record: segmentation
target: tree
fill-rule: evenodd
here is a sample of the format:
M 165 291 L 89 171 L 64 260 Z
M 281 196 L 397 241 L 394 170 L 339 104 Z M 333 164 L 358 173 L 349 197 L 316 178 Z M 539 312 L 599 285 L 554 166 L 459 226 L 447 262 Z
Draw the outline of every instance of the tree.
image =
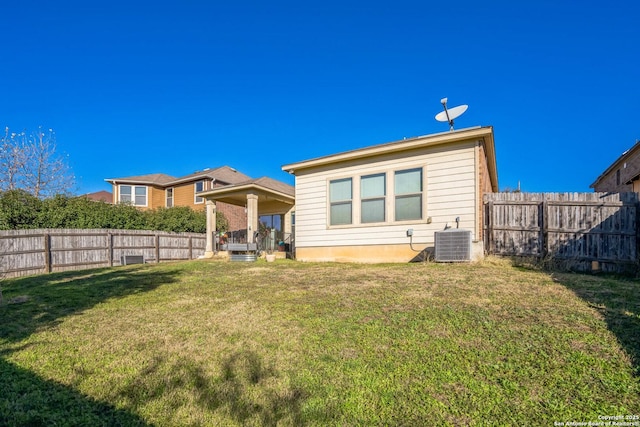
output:
M 25 162 L 25 156 L 23 144 L 25 140 L 24 134 L 9 133 L 9 128 L 5 127 L 5 133 L 0 140 L 0 191 L 10 191 L 15 190 L 21 187 L 21 174 L 24 168 Z
M 51 129 L 45 131 L 40 127 L 29 135 L 25 132 L 19 133 L 10 133 L 9 128 L 5 128 L 5 133 L 0 142 L 0 169 L 0 191 L 6 191 L 18 189 L 24 190 L 39 198 L 49 197 L 58 194 L 70 194 L 75 184 L 75 178 L 65 158 L 56 152 L 56 139 L 55 132 Z

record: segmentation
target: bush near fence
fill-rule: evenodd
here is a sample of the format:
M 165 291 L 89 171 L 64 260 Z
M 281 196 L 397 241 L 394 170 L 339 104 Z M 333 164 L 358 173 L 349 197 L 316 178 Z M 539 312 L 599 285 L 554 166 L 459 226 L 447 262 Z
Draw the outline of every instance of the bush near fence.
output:
M 619 273 L 635 273 L 639 270 L 638 247 L 638 219 L 640 205 L 638 193 L 493 193 L 484 195 L 484 243 L 487 254 L 507 256 L 532 257 L 568 269 L 582 271 L 603 271 Z
M 198 233 L 177 233 L 137 230 L 85 229 L 31 229 L 29 230 L 12 230 L 0 231 L 0 272 L 5 277 L 14 277 L 33 274 L 119 265 L 123 255 L 142 255 L 146 262 L 157 262 L 173 260 L 185 260 L 194 259 L 204 254 L 207 235 Z

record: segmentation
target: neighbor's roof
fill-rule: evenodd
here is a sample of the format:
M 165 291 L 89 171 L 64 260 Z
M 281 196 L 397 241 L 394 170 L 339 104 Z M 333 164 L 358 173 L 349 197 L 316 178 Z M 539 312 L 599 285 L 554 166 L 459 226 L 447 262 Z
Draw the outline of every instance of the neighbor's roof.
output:
M 594 188 L 606 177 L 614 170 L 618 169 L 622 163 L 634 154 L 640 149 L 640 140 L 638 140 L 632 147 L 624 152 L 590 185 L 590 188 Z M 629 182 L 625 183 L 628 184 Z
M 224 166 L 214 169 L 207 169 L 184 176 L 176 178 L 169 175 L 158 173 L 145 175 L 106 179 L 104 180 L 113 184 L 119 183 L 126 184 L 140 184 L 153 185 L 167 187 L 187 182 L 194 181 L 205 178 L 215 179 L 226 184 L 233 184 L 250 179 L 250 177 L 228 166 Z
M 101 190 L 101 191 L 90 193 L 85 194 L 80 197 L 85 197 L 91 200 L 96 201 L 102 201 L 110 204 L 113 202 L 113 198 L 112 193 L 104 190 Z
M 498 191 L 497 170 L 493 132 L 492 126 L 484 127 L 478 127 L 469 128 L 427 135 L 367 147 L 289 164 L 282 166 L 282 170 L 294 174 L 301 170 L 341 163 L 347 161 L 370 158 L 385 154 L 411 150 L 424 147 L 475 139 L 483 139 L 484 141 L 493 190 Z
M 276 193 L 293 198 L 295 197 L 295 188 L 292 186 L 283 182 L 267 177 L 262 177 L 257 179 L 251 179 L 238 183 L 212 189 L 198 194 L 204 197 L 208 195 L 229 193 L 258 188 L 259 189 L 267 190 L 269 192 Z

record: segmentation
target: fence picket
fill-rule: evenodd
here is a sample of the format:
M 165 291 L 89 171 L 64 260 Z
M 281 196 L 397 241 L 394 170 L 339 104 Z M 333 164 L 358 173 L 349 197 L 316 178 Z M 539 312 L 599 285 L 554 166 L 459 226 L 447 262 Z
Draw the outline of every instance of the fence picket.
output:
M 0 272 L 6 277 L 14 277 L 31 274 L 120 265 L 121 255 L 144 255 L 145 259 L 153 259 L 157 262 L 171 260 L 182 260 L 193 259 L 204 254 L 206 242 L 205 235 L 197 233 L 176 233 L 130 230 L 112 230 L 40 229 L 38 230 L 16 230 L 0 231 Z
M 484 200 L 486 214 L 484 240 L 487 253 L 499 255 L 562 259 L 578 270 L 590 269 L 594 260 L 607 271 L 628 271 L 630 266 L 639 268 L 638 245 L 640 238 L 637 228 L 640 204 L 637 193 L 494 193 L 485 195 Z

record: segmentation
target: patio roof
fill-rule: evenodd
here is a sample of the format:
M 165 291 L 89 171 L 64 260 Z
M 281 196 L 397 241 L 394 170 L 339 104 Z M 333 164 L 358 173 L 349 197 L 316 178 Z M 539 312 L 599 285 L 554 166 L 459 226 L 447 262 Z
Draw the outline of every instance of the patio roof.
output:
M 260 214 L 267 213 L 277 213 L 286 212 L 289 208 L 295 204 L 295 190 L 293 186 L 287 184 L 268 177 L 260 177 L 262 178 L 248 180 L 238 183 L 216 188 L 198 193 L 198 195 L 206 199 L 217 201 L 239 206 L 247 206 L 247 195 L 252 194 L 257 196 L 259 206 Z

